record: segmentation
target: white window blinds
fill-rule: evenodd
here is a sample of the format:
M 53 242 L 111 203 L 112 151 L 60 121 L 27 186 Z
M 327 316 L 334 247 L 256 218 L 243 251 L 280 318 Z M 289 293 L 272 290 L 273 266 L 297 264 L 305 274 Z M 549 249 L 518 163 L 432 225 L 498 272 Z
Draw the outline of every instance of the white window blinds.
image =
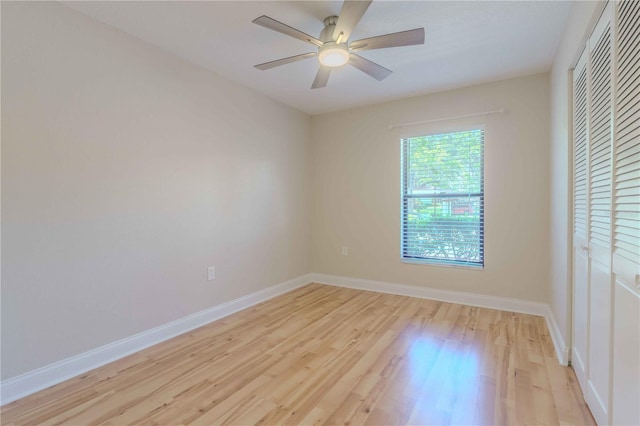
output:
M 401 256 L 403 260 L 413 262 L 424 262 L 482 267 L 484 263 L 484 128 L 464 131 L 428 135 L 402 139 L 402 177 Z

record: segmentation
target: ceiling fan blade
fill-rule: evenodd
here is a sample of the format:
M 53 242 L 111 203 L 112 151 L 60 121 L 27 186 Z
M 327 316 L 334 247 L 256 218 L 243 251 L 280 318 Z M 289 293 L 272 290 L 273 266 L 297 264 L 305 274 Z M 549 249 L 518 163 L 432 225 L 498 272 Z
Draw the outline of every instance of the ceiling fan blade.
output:
M 340 14 L 333 33 L 333 39 L 336 40 L 342 32 L 342 35 L 340 42 L 345 42 L 349 37 L 356 26 L 370 5 L 372 0 L 345 0 L 342 7 Z
M 414 45 L 424 44 L 425 36 L 424 28 L 418 28 L 416 29 L 399 32 L 353 41 L 350 46 L 350 50 L 369 50 L 394 47 Z
M 327 86 L 328 81 L 331 71 L 331 67 L 321 65 L 319 69 L 312 85 L 310 89 L 322 88 Z
M 309 53 L 301 54 L 264 63 L 256 65 L 254 67 L 260 70 L 265 70 L 290 63 L 317 56 L 317 52 L 311 52 Z
M 324 44 L 320 40 L 285 24 L 267 16 L 264 15 L 257 18 L 252 21 L 254 23 L 289 36 L 315 45 L 320 47 Z
M 381 81 L 390 75 L 392 71 L 380 65 L 370 61 L 358 55 L 351 53 L 349 63 L 361 71 L 369 75 L 379 81 Z

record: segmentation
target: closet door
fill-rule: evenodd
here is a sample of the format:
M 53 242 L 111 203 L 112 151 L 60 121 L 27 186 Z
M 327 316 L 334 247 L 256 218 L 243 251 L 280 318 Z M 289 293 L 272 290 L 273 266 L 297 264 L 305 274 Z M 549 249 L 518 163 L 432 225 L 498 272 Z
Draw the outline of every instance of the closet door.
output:
M 587 66 L 588 53 L 585 49 L 573 73 L 573 138 L 574 142 L 573 157 L 573 221 L 574 225 L 573 234 L 573 333 L 572 363 L 578 379 L 583 390 L 587 388 L 588 356 L 589 302 L 589 273 L 587 229 L 588 225 L 588 107 Z
M 611 3 L 604 11 L 589 40 L 588 82 L 589 92 L 588 130 L 589 148 L 589 195 L 588 199 L 589 211 L 589 302 L 589 326 L 588 384 L 586 399 L 598 424 L 608 424 L 611 354 L 611 326 L 612 308 L 611 249 L 612 221 L 611 217 L 612 183 L 613 98 L 612 61 Z
M 614 219 L 613 242 L 614 304 L 613 325 L 613 348 L 612 413 L 611 420 L 613 424 L 640 425 L 640 1 L 621 1 L 616 4 L 616 66 L 616 128 L 614 148 Z

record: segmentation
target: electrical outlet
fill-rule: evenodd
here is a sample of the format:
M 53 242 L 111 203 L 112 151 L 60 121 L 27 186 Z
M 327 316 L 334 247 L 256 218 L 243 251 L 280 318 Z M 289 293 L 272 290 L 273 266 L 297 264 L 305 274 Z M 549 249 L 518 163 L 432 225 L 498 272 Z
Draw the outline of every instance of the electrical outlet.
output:
M 343 256 L 348 256 L 349 252 L 349 250 L 348 246 L 342 246 L 342 250 L 341 252 Z
M 215 268 L 214 266 L 210 266 L 207 270 L 207 279 L 210 281 L 215 279 Z

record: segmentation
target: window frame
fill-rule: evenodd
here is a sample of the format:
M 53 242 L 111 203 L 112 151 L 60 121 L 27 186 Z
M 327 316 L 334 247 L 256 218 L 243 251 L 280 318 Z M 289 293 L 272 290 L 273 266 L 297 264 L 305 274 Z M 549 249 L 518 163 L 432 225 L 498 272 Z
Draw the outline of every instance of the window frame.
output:
M 484 270 L 486 263 L 486 228 L 485 207 L 486 203 L 485 180 L 486 124 L 475 122 L 466 124 L 433 126 L 423 127 L 399 135 L 400 147 L 400 242 L 400 259 L 402 263 L 417 265 L 427 265 L 476 270 Z M 481 157 L 481 193 L 438 196 L 426 196 L 422 198 L 450 198 L 468 196 L 479 197 L 480 203 L 480 228 L 482 232 L 481 242 L 479 246 L 481 253 L 481 259 L 479 263 L 466 262 L 432 258 L 426 258 L 405 256 L 405 234 L 407 227 L 405 219 L 405 200 L 416 196 L 407 197 L 408 180 L 407 163 L 404 146 L 406 139 L 469 131 L 481 130 L 483 134 Z

